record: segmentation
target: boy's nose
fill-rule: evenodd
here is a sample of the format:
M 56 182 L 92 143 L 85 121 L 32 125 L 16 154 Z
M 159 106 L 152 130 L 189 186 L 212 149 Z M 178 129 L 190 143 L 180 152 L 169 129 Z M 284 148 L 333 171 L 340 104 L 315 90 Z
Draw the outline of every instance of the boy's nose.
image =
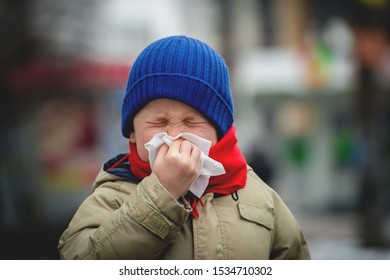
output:
M 184 129 L 184 125 L 181 121 L 180 123 L 169 123 L 166 129 L 167 134 L 170 136 L 174 137 L 181 133 L 185 132 Z

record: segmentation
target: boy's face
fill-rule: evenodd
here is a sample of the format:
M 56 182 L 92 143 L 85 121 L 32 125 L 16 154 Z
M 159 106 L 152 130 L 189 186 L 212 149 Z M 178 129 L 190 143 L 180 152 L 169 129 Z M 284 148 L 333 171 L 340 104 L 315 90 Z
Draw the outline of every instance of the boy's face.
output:
M 144 144 L 150 141 L 155 134 L 164 132 L 173 137 L 184 132 L 191 133 L 211 141 L 213 146 L 218 140 L 217 131 L 210 121 L 195 109 L 181 102 L 170 99 L 157 99 L 150 102 L 136 114 L 133 121 L 134 131 L 131 133 L 129 138 L 132 143 L 136 143 L 138 153 L 141 160 L 148 162 L 148 153 L 144 146 Z

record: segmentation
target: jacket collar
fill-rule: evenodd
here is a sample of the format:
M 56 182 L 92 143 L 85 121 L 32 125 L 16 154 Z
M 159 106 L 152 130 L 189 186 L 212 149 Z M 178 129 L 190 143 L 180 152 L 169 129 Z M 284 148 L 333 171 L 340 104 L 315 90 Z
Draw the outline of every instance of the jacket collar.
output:
M 140 179 L 135 176 L 131 171 L 130 169 L 130 165 L 128 159 L 127 154 L 118 154 L 118 155 L 112 158 L 103 164 L 103 170 L 113 175 L 121 178 L 127 181 L 134 183 L 139 183 Z

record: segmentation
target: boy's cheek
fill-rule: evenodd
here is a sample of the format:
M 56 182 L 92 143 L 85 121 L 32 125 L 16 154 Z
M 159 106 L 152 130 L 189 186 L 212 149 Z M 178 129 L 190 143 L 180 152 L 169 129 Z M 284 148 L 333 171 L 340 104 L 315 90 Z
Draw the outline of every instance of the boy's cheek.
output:
M 148 156 L 148 152 L 145 147 L 137 145 L 137 151 L 139 156 L 142 161 L 147 162 L 149 161 Z

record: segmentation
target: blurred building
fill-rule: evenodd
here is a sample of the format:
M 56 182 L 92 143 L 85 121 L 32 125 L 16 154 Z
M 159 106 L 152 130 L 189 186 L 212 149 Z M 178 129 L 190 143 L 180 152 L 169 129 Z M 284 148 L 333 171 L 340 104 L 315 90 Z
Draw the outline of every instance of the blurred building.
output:
M 387 1 L 372 1 L 242 0 L 152 0 L 136 1 L 122 0 L 22 1 L 1 0 L 0 5 L 1 46 L 0 77 L 1 140 L 0 155 L 0 236 L 18 245 L 2 252 L 0 257 L 21 259 L 58 258 L 56 248 L 59 237 L 82 200 L 89 194 L 94 177 L 106 159 L 127 149 L 128 142 L 120 133 L 120 108 L 129 68 L 140 51 L 148 44 L 163 36 L 183 34 L 198 38 L 210 44 L 224 56 L 230 68 L 232 85 L 235 102 L 239 144 L 248 158 L 256 161 L 265 180 L 279 192 L 288 205 L 296 214 L 334 212 L 353 212 L 358 210 L 362 195 L 361 174 L 366 162 L 367 151 L 356 120 L 356 92 L 359 87 L 359 61 L 356 56 L 356 30 L 350 14 L 356 3 L 369 2 L 382 12 Z M 383 175 L 389 163 L 389 134 L 383 133 L 380 137 L 381 162 L 382 188 L 376 190 L 382 199 L 380 210 L 387 211 L 390 193 L 388 176 Z M 390 70 L 387 42 L 382 49 L 381 63 L 376 65 L 374 79 L 382 95 L 388 95 Z M 389 109 L 384 105 L 380 128 L 389 131 Z M 255 150 L 259 156 L 253 159 Z

